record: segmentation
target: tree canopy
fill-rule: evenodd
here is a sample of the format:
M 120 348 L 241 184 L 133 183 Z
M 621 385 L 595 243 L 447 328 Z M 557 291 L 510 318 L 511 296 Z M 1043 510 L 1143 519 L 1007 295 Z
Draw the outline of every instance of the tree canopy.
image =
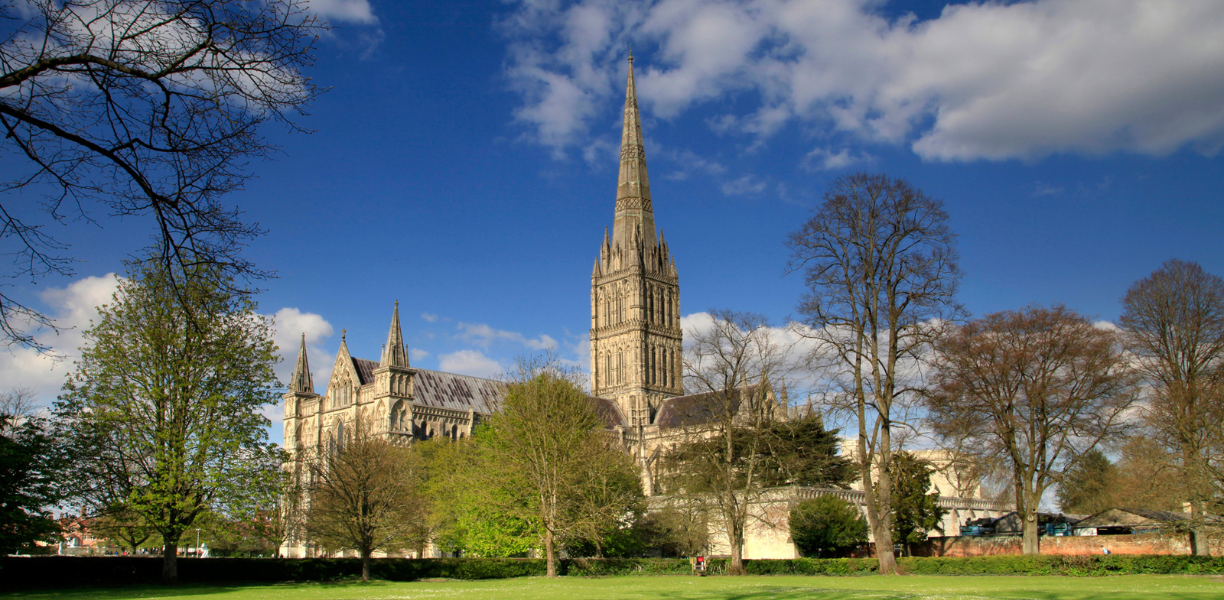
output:
M 846 501 L 831 495 L 824 495 L 799 502 L 791 509 L 789 523 L 791 537 L 801 554 L 806 557 L 822 557 L 835 556 L 868 541 L 868 527 L 857 507 Z
M 789 235 L 790 271 L 802 271 L 807 289 L 797 306 L 805 321 L 794 331 L 816 342 L 813 366 L 833 385 L 828 398 L 844 413 L 853 417 L 858 443 L 856 463 L 865 488 L 868 520 L 879 550 L 879 572 L 890 575 L 896 572 L 891 523 L 892 488 L 890 463 L 894 454 L 894 435 L 903 429 L 905 408 L 919 386 L 914 377 L 916 362 L 922 360 L 945 325 L 960 318 L 962 311 L 954 298 L 961 276 L 955 242 L 943 204 L 903 180 L 880 174 L 855 173 L 835 179 L 826 189 L 822 203 L 800 229 Z
M 177 579 L 176 549 L 181 536 L 205 510 L 238 513 L 250 510 L 252 499 L 270 496 L 259 489 L 276 487 L 282 452 L 267 440 L 268 420 L 261 411 L 276 400 L 273 367 L 277 359 L 269 319 L 256 314 L 253 300 L 215 284 L 216 276 L 207 265 L 178 273 L 179 286 L 171 286 L 169 273 L 156 261 L 131 263 L 130 278 L 121 281 L 111 303 L 100 308 L 98 321 L 84 333 L 86 344 L 55 408 L 75 455 L 74 494 L 97 514 L 120 510 L 137 515 L 162 538 L 165 546 L 163 578 Z M 197 276 L 199 268 L 211 271 Z

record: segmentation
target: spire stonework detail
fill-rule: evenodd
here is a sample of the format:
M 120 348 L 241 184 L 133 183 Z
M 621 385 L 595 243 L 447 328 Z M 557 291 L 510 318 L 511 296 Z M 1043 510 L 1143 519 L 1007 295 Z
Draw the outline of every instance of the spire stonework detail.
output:
M 633 62 L 630 56 L 614 220 L 611 235 L 606 232 L 592 275 L 591 367 L 593 395 L 616 399 L 630 426 L 651 425 L 663 399 L 683 395 L 678 275 L 665 241 L 656 231 L 633 70 Z

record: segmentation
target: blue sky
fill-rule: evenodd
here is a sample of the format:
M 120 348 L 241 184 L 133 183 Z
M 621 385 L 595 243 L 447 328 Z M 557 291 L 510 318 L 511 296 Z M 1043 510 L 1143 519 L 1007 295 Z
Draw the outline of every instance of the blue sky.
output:
M 1224 274 L 1222 185 L 1224 181 L 1224 5 L 1216 1 L 1046 0 L 979 5 L 861 0 L 396 2 L 329 0 L 311 6 L 336 27 L 319 42 L 310 77 L 328 89 L 301 121 L 310 135 L 266 131 L 283 150 L 275 160 L 250 165 L 257 178 L 230 199 L 270 231 L 251 245 L 248 256 L 280 277 L 264 283 L 260 311 L 278 315 L 279 339 L 290 357 L 305 331 L 316 382 L 321 392 L 344 327 L 352 354 L 377 359 L 397 298 L 414 366 L 489 376 L 524 352 L 553 346 L 562 357 L 586 365 L 590 274 L 605 227 L 611 226 L 628 45 L 633 47 L 655 211 L 679 267 L 684 314 L 720 308 L 756 311 L 784 323 L 803 289 L 799 277 L 785 275 L 785 234 L 801 226 L 831 179 L 859 169 L 902 177 L 945 202 L 959 241 L 965 275 L 960 299 L 973 314 L 1060 302 L 1096 318 L 1116 319 L 1125 289 L 1172 257 L 1197 261 L 1212 273 Z M 81 261 L 73 278 L 18 282 L 15 291 L 73 327 L 87 323 L 94 303 L 106 298 L 122 259 L 143 245 L 150 222 L 102 220 L 102 228 L 78 222 L 63 227 Z M 5 385 L 26 385 L 51 400 L 68 367 L 14 348 L 0 355 Z M 43 337 L 71 356 L 79 334 Z

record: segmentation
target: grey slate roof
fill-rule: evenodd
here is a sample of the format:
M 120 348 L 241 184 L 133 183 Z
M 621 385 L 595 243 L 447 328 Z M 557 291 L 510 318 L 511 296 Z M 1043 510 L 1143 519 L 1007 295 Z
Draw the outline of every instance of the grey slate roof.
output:
M 626 421 L 618 405 L 614 400 L 598 397 L 590 397 L 595 406 L 596 413 L 606 424 L 609 428 L 621 426 L 626 426 Z
M 506 391 L 506 384 L 500 381 L 465 375 L 416 368 L 414 379 L 414 404 L 460 411 L 472 410 L 483 415 L 490 415 L 499 411 Z M 615 401 L 603 398 L 590 398 L 595 404 L 596 411 L 609 427 L 623 426 L 627 423 Z M 373 371 L 380 367 L 380 362 L 353 357 L 353 362 L 363 385 L 373 381 Z
M 447 409 L 465 411 L 470 410 L 487 415 L 492 414 L 500 410 L 501 401 L 505 393 L 506 385 L 499 381 L 471 376 L 422 369 L 418 369 L 414 381 L 414 400 L 416 404 Z
M 739 411 L 740 403 L 740 389 L 735 389 L 726 399 L 712 392 L 707 392 L 670 398 L 663 402 L 655 419 L 655 424 L 662 429 L 699 426 L 715 420 L 715 416 L 727 411 L 733 414 Z M 748 386 L 749 394 L 755 393 L 756 385 Z M 724 402 L 730 405 L 725 407 Z
M 360 385 L 364 385 L 374 381 L 373 371 L 380 367 L 380 362 L 376 361 L 358 358 L 352 358 L 355 367 L 359 377 Z

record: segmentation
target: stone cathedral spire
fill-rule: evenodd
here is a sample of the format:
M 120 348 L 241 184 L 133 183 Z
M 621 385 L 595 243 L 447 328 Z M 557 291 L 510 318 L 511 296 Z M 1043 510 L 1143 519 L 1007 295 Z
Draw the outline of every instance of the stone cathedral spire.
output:
M 409 361 L 404 347 L 401 327 L 398 309 L 398 301 L 396 299 L 392 319 L 387 341 L 384 347 L 380 363 L 380 367 L 409 367 Z
M 622 136 L 622 141 L 612 241 L 614 247 L 628 248 L 635 236 L 640 235 L 644 246 L 652 249 L 656 245 L 654 220 L 641 125 L 634 80 L 632 54 L 628 59 L 629 67 Z
M 611 235 L 606 231 L 592 274 L 591 367 L 593 395 L 615 399 L 631 426 L 651 425 L 660 404 L 665 398 L 682 395 L 678 275 L 667 246 L 655 225 L 633 69 L 633 60 L 630 56 L 614 217 Z
M 295 367 L 290 379 L 289 389 L 291 393 L 299 393 L 314 394 L 314 389 L 313 382 L 308 363 L 304 334 L 303 333 Z

